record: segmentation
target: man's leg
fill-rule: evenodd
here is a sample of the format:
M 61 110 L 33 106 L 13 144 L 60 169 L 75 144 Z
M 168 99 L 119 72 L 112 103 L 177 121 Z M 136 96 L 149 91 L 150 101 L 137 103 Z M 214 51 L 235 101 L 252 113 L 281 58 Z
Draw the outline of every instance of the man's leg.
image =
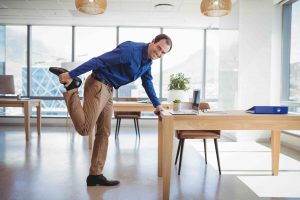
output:
M 94 143 L 92 157 L 91 161 L 90 174 L 87 179 L 87 185 L 89 186 L 102 185 L 107 186 L 111 186 L 118 185 L 120 181 L 114 180 L 108 180 L 103 176 L 102 172 L 106 159 L 109 140 L 109 136 L 111 132 L 111 128 L 112 108 L 113 105 L 112 100 L 112 91 L 113 91 L 111 87 L 107 86 L 107 88 L 111 90 L 111 97 L 107 102 L 106 106 L 103 109 L 97 121 L 97 129 L 96 131 Z
M 97 130 L 96 130 L 92 156 L 91 162 L 90 173 L 92 175 L 97 175 L 102 174 L 102 172 L 105 162 L 107 153 L 109 136 L 111 132 L 111 128 L 112 108 L 112 98 L 111 98 L 103 109 L 97 121 Z
M 63 94 L 66 102 L 67 107 L 75 128 L 80 135 L 87 135 L 91 133 L 94 126 L 98 117 L 105 106 L 107 102 L 111 97 L 108 91 L 105 87 L 105 85 L 89 76 L 87 77 L 84 87 L 84 99 L 83 106 L 81 106 L 80 98 L 78 94 L 78 89 L 73 89 L 68 91 Z

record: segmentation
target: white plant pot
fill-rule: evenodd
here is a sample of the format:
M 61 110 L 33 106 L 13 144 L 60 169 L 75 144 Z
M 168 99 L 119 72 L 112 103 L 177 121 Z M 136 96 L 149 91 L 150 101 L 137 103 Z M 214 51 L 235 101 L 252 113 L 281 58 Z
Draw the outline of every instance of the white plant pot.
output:
M 182 102 L 189 102 L 189 99 L 188 92 L 183 90 L 170 90 L 169 93 L 168 101 L 171 102 L 172 102 L 176 99 L 182 100 L 180 101 Z
M 176 111 L 180 111 L 181 109 L 181 103 L 174 103 L 173 106 L 173 110 Z

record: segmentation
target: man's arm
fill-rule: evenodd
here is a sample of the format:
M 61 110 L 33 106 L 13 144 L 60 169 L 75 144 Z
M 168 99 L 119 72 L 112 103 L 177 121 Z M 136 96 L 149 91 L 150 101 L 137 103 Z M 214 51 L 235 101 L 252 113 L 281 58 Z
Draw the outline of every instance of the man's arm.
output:
M 154 112 L 157 116 L 159 113 L 159 112 L 163 110 L 163 109 L 159 100 L 156 95 L 153 84 L 152 79 L 153 79 L 151 74 L 151 70 L 150 68 L 142 75 L 141 80 L 142 78 L 142 84 L 146 92 L 154 107 L 156 108 Z
M 89 71 L 94 70 L 101 66 L 102 64 L 103 66 L 103 63 L 101 59 L 98 58 L 100 57 L 95 57 L 91 59 L 80 65 L 76 68 L 72 70 L 69 72 L 69 76 L 72 78 L 74 78 Z

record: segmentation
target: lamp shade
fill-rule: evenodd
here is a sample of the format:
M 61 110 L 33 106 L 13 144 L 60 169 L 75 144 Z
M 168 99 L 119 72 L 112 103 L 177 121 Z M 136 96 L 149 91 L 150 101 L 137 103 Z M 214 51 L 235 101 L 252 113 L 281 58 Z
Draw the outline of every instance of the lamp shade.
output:
M 15 94 L 14 79 L 13 75 L 0 75 L 0 94 Z
M 231 0 L 202 0 L 200 7 L 200 9 L 203 15 L 208 16 L 214 17 L 218 17 L 223 16 L 229 14 L 229 13 L 231 10 L 232 5 Z
M 77 9 L 81 12 L 92 15 L 102 14 L 106 9 L 107 5 L 107 0 L 75 0 L 75 4 Z

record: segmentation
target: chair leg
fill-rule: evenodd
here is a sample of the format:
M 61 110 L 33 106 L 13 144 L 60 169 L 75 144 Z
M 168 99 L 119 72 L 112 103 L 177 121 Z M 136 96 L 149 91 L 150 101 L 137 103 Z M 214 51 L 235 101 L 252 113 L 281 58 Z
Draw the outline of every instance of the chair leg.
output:
M 176 166 L 177 163 L 180 150 L 182 141 L 182 139 L 179 139 L 179 141 L 176 155 L 175 164 Z
M 138 119 L 136 119 L 137 127 L 139 139 L 140 139 L 140 132 Z
M 184 144 L 185 139 L 182 139 L 181 148 L 180 154 L 179 167 L 178 175 L 180 175 L 181 170 L 181 166 L 183 154 Z
M 121 118 L 119 118 L 118 129 L 117 134 L 117 138 L 119 136 L 120 126 L 121 122 Z
M 136 136 L 139 135 L 137 133 L 137 129 L 136 120 L 134 117 L 134 124 Z
M 218 166 L 220 176 L 221 174 L 221 170 L 219 157 L 219 153 L 217 139 L 214 139 L 215 147 L 216 154 L 217 158 Z
M 117 137 L 118 127 L 119 119 L 120 118 L 117 118 L 115 130 L 115 140 Z
M 207 152 L 206 143 L 206 139 L 203 139 L 204 145 L 205 161 L 206 165 L 207 163 Z

